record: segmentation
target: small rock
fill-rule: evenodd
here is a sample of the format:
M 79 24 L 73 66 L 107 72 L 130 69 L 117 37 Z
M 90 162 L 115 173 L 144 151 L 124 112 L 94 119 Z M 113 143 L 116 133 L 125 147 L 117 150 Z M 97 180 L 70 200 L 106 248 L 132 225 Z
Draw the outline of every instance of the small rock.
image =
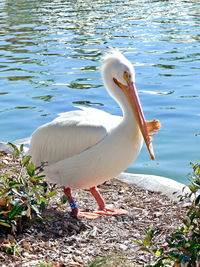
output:
M 8 160 L 5 159 L 1 161 L 3 162 L 3 163 L 7 165 L 9 163 Z
M 128 249 L 128 247 L 127 246 L 123 244 L 119 244 L 119 248 L 124 251 Z

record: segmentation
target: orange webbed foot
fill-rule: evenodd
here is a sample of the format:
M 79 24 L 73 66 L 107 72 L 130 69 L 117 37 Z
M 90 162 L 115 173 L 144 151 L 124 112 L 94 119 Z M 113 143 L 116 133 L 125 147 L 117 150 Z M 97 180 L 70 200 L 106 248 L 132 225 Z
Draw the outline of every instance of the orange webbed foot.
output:
M 155 119 L 151 121 L 146 121 L 147 129 L 150 136 L 155 136 L 153 135 L 157 134 L 157 129 L 158 131 L 161 127 L 161 124 L 159 120 L 155 120 Z
M 128 211 L 127 211 L 123 209 L 108 209 L 106 208 L 102 210 L 86 211 L 79 211 L 78 216 L 78 218 L 80 218 L 95 219 L 102 215 L 113 216 L 120 215 L 124 215 L 128 214 Z

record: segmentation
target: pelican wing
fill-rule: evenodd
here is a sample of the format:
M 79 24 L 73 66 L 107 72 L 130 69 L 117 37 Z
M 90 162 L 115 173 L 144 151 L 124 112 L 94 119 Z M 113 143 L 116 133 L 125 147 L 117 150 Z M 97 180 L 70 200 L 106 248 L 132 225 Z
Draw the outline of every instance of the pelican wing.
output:
M 51 122 L 41 126 L 34 132 L 31 138 L 29 153 L 32 157 L 34 163 L 37 166 L 41 165 L 42 162 L 47 162 L 49 165 L 72 156 L 78 154 L 96 144 L 105 138 L 105 137 L 113 127 L 114 127 L 120 122 L 122 118 L 118 116 L 114 116 L 110 114 L 100 110 L 92 108 L 80 108 L 83 110 L 77 110 L 59 114 L 59 117 L 55 119 Z

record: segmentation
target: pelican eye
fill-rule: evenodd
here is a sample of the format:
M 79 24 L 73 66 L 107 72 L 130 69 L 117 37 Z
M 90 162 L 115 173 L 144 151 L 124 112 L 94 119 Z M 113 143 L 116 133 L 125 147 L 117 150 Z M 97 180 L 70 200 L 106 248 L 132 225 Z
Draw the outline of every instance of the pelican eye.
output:
M 131 76 L 128 71 L 124 71 L 124 73 L 123 77 L 128 84 L 131 82 Z

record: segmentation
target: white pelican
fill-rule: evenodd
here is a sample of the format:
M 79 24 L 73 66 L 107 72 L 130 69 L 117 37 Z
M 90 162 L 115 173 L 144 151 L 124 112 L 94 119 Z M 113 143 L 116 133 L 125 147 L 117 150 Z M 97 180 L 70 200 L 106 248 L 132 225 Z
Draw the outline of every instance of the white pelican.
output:
M 48 180 L 66 187 L 64 191 L 67 196 L 73 214 L 77 216 L 78 212 L 83 217 L 84 213 L 79 211 L 71 195 L 71 189 L 90 189 L 98 204 L 99 208 L 94 214 L 112 214 L 123 213 L 123 211 L 106 209 L 105 202 L 98 191 L 96 186 L 116 176 L 126 169 L 138 155 L 141 149 L 144 139 L 151 157 L 151 159 L 155 159 L 151 140 L 151 136 L 155 134 L 155 130 L 160 129 L 160 124 L 157 119 L 146 123 L 135 87 L 135 73 L 132 64 L 119 52 L 115 51 L 105 57 L 102 63 L 102 77 L 106 88 L 111 97 L 115 99 L 121 108 L 123 113 L 123 117 L 112 115 L 98 109 L 81 107 L 81 110 L 77 110 L 59 114 L 60 116 L 49 123 L 42 125 L 32 134 L 29 153 L 32 157 L 33 162 L 38 166 L 45 162 L 47 163 L 44 172 Z M 85 213 L 87 218 L 89 213 Z

